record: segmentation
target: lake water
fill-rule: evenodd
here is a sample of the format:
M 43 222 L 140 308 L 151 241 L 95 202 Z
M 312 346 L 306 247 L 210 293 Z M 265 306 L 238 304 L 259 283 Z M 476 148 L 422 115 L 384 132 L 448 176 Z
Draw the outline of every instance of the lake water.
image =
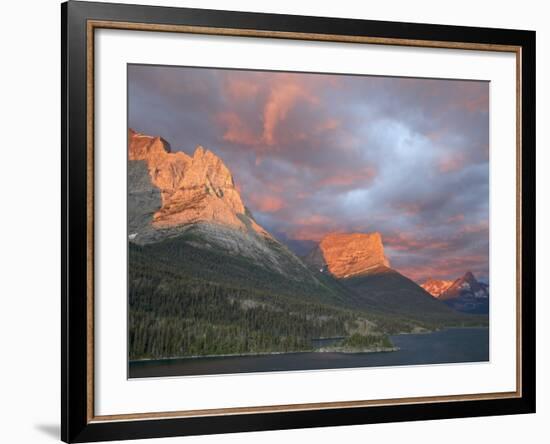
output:
M 489 328 L 451 328 L 431 333 L 394 335 L 390 337 L 393 343 L 400 350 L 391 352 L 363 353 L 338 353 L 328 352 L 324 353 L 306 352 L 267 355 L 190 358 L 129 362 L 129 378 L 224 374 L 258 372 L 329 369 L 426 364 L 481 362 L 489 360 Z

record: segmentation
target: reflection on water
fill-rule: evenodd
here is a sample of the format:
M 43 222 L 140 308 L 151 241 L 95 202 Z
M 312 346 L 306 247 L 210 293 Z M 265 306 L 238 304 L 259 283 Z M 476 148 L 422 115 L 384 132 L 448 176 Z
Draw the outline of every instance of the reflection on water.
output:
M 391 337 L 393 344 L 400 350 L 392 352 L 362 353 L 337 353 L 331 352 L 323 353 L 307 352 L 249 356 L 238 356 L 191 358 L 149 361 L 139 361 L 129 362 L 129 378 L 222 374 L 302 370 L 349 368 L 408 365 L 477 362 L 489 361 L 489 328 L 451 328 L 433 333 L 396 335 Z M 342 340 L 341 338 L 315 339 L 317 346 L 332 345 Z

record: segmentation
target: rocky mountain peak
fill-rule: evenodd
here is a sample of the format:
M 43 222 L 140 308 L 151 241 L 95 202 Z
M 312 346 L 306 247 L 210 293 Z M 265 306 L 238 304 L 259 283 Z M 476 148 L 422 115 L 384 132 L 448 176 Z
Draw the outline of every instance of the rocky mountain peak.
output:
M 207 148 L 206 148 L 201 145 L 197 145 L 193 154 L 193 159 L 197 161 L 214 163 L 221 162 L 221 159 L 215 154 Z
M 326 235 L 308 257 L 309 262 L 319 267 L 321 271 L 327 270 L 334 276 L 338 278 L 345 278 L 366 273 L 376 268 L 390 266 L 389 261 L 384 254 L 384 249 L 381 234 L 377 232 L 371 233 L 333 233 Z
M 472 272 L 468 271 L 461 277 L 453 281 L 449 287 L 437 297 L 455 309 L 461 311 L 475 313 L 488 313 L 489 307 L 489 288 L 487 284 L 478 281 L 475 277 Z
M 472 272 L 468 271 L 467 272 L 459 278 L 454 281 L 453 286 L 462 287 L 477 287 L 479 284 Z
M 160 190 L 162 204 L 153 217 L 153 227 L 158 228 L 169 228 L 201 222 L 213 223 L 245 231 L 251 231 L 266 236 L 270 235 L 247 215 L 243 202 L 234 182 L 231 172 L 221 159 L 211 151 L 199 145 L 191 156 L 181 151 L 172 152 L 169 143 L 160 137 L 148 136 L 130 129 L 128 151 L 130 161 L 134 160 L 145 161 L 153 185 Z
M 186 175 L 184 186 L 199 186 L 204 184 L 211 193 L 223 194 L 223 188 L 230 188 L 235 189 L 233 177 L 230 171 L 220 158 L 211 151 L 199 145 L 196 148 L 191 160 L 191 164 Z M 238 212 L 245 212 L 239 205 Z
M 424 282 L 421 286 L 423 288 L 429 293 L 433 296 L 437 298 L 443 293 L 452 285 L 454 281 L 450 280 L 440 280 L 430 278 Z
M 129 149 L 129 160 L 148 160 L 157 157 L 163 157 L 172 151 L 169 143 L 161 137 L 154 137 L 142 134 L 131 129 L 128 130 Z
M 196 158 L 202 157 L 205 153 L 206 152 L 205 148 L 201 145 L 197 145 L 195 149 L 195 151 L 193 157 Z

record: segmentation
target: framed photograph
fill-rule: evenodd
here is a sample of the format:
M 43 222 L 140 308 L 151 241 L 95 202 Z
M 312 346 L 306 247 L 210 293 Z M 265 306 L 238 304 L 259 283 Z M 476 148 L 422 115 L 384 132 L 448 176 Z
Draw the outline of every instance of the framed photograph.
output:
M 535 412 L 535 32 L 526 31 L 68 1 L 62 5 L 62 440 L 82 442 L 525 413 Z

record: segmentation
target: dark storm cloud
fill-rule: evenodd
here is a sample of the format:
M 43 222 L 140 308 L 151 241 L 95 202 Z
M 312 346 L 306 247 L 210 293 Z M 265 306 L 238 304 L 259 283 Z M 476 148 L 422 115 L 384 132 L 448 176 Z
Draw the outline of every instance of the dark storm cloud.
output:
M 129 126 L 141 132 L 162 136 L 170 142 L 173 149 L 191 153 L 196 145 L 201 144 L 218 154 L 232 171 L 243 198 L 261 224 L 300 253 L 330 231 L 381 231 L 392 264 L 414 279 L 421 280 L 428 277 L 453 278 L 469 270 L 483 277 L 488 276 L 489 84 L 484 82 L 282 73 L 131 65 L 129 69 Z

